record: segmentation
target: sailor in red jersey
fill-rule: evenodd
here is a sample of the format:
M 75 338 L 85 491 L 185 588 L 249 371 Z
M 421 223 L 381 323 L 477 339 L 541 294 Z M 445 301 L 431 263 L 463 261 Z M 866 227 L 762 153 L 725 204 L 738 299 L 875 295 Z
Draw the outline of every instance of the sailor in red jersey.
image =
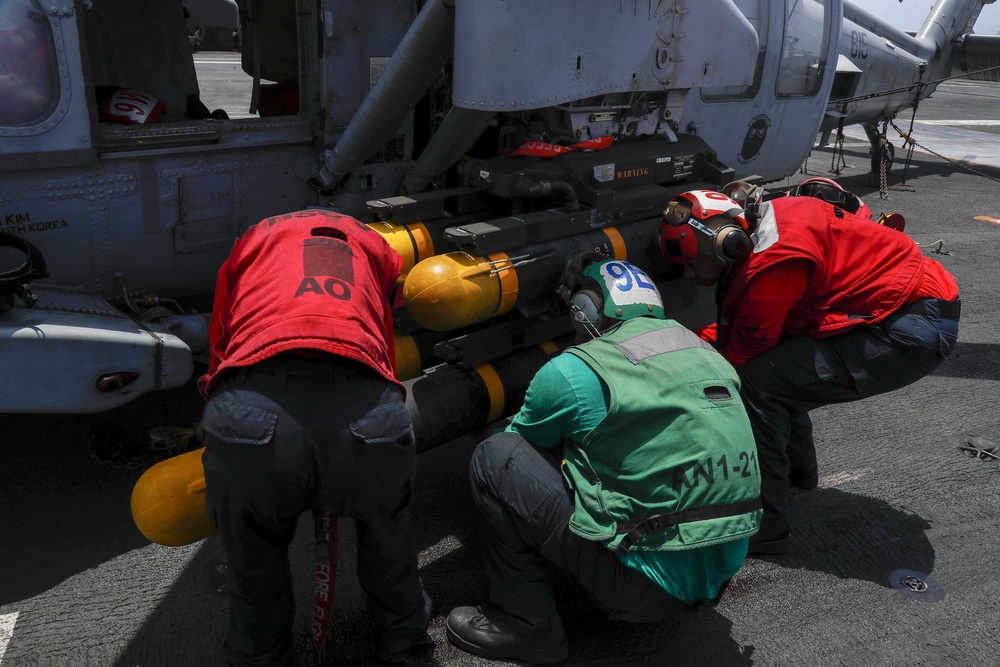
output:
M 401 384 L 394 378 L 390 300 L 403 261 L 376 232 L 352 218 L 320 210 L 309 210 L 265 219 L 244 233 L 219 271 L 210 330 L 211 360 L 198 385 L 208 400 L 202 422 L 205 433 L 206 504 L 219 532 L 228 561 L 230 624 L 225 643 L 226 659 L 233 665 L 288 665 L 296 660 L 291 632 L 296 612 L 287 552 L 300 514 L 313 508 L 356 519 L 358 578 L 368 598 L 380 658 L 401 663 L 425 633 L 431 606 L 419 578 L 408 502 L 415 468 L 415 439 Z
M 762 472 L 762 499 L 764 514 L 759 534 L 751 539 L 750 554 L 786 553 L 791 533 L 787 497 L 790 487 L 815 489 L 818 478 L 809 410 L 823 405 L 857 400 L 903 387 L 932 372 L 951 352 L 957 341 L 960 306 L 956 279 L 937 262 L 925 257 L 909 236 L 813 197 L 794 196 L 752 203 L 747 216 L 739 203 L 719 192 L 700 190 L 682 194 L 669 203 L 661 223 L 660 245 L 667 259 L 686 265 L 686 275 L 700 285 L 718 285 L 719 321 L 703 333 L 738 370 L 743 383 L 741 393 L 753 426 Z

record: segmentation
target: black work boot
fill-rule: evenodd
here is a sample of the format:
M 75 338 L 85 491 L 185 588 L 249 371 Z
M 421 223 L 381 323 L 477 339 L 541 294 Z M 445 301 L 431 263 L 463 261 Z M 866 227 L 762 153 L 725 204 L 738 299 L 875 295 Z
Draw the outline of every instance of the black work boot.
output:
M 749 538 L 748 556 L 763 555 L 780 555 L 788 552 L 790 539 L 790 529 L 776 535 L 766 536 L 762 536 L 759 532 Z
M 791 486 L 805 491 L 809 491 L 818 487 L 818 471 L 817 466 L 809 466 L 801 469 L 794 468 L 790 471 L 789 478 L 789 482 Z
M 446 622 L 447 636 L 454 645 L 467 652 L 490 659 L 512 659 L 540 665 L 552 665 L 562 661 L 568 656 L 568 641 L 559 618 L 519 618 L 500 609 L 485 610 L 479 607 L 458 607 L 451 611 Z

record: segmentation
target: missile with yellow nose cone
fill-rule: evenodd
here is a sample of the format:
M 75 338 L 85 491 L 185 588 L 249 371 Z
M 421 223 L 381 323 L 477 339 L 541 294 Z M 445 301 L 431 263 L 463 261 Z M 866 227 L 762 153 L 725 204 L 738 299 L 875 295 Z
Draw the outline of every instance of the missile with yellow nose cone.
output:
M 490 363 L 484 363 L 468 369 L 443 365 L 406 382 L 407 392 L 406 405 L 414 425 L 418 451 L 424 451 L 486 426 L 515 411 L 520 405 L 530 380 L 542 365 L 572 341 L 572 335 L 529 347 Z M 194 543 L 214 533 L 216 529 L 209 516 L 205 501 L 206 486 L 201 448 L 157 463 L 146 471 L 135 484 L 131 498 L 131 510 L 136 527 L 150 541 L 166 546 L 182 546 Z
M 626 259 L 641 268 L 648 269 L 653 262 L 662 261 L 660 252 L 650 252 L 659 218 L 630 223 L 619 227 L 608 227 L 510 251 L 493 253 L 483 257 L 461 251 L 438 255 L 422 260 L 409 271 L 403 286 L 403 298 L 408 313 L 420 327 L 436 331 L 448 331 L 476 324 L 505 313 L 541 295 L 553 293 L 558 286 L 559 272 L 551 270 L 553 266 L 563 266 L 570 252 L 584 249 L 593 250 L 618 259 Z
M 204 447 L 159 462 L 147 470 L 135 484 L 131 498 L 131 510 L 136 527 L 150 541 L 166 546 L 182 546 L 194 543 L 214 533 L 216 528 L 209 516 L 205 502 L 206 483 L 201 459 Z

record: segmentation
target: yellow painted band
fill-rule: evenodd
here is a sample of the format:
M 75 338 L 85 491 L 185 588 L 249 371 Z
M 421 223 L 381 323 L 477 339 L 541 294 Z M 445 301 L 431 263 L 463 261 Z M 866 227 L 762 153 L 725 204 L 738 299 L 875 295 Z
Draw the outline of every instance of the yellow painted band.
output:
M 473 369 L 478 373 L 486 388 L 490 399 L 490 412 L 487 423 L 492 423 L 498 420 L 503 413 L 505 405 L 505 392 L 501 381 L 495 369 L 489 364 L 480 364 Z
M 500 284 L 500 300 L 495 314 L 499 315 L 509 312 L 515 305 L 519 289 L 518 279 L 516 269 L 512 267 L 508 255 L 502 252 L 488 255 L 487 259 L 498 264 L 495 268 Z
M 551 341 L 545 341 L 537 345 L 545 352 L 550 355 L 559 352 L 558 346 Z
M 602 230 L 608 238 L 612 246 L 614 253 L 614 258 L 622 260 L 627 260 L 627 248 L 624 240 L 616 228 L 612 227 L 607 227 Z
M 400 381 L 405 381 L 411 379 L 420 375 L 422 371 L 419 348 L 412 336 L 394 336 L 396 378 Z
M 434 255 L 434 244 L 430 234 L 423 223 L 414 223 L 405 226 L 410 235 L 414 245 L 416 256 L 416 263 L 433 255 Z
M 419 250 L 417 241 L 411 231 L 405 227 L 386 222 L 372 222 L 367 225 L 376 231 L 403 260 L 402 266 L 398 280 L 400 284 L 404 281 L 406 276 L 419 260 L 418 254 Z

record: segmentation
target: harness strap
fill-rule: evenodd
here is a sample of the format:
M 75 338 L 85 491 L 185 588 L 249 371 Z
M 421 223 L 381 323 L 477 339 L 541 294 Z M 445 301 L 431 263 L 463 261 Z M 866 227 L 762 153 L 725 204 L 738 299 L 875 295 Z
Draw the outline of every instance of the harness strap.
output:
M 617 522 L 616 535 L 626 534 L 615 550 L 619 556 L 624 557 L 632 546 L 640 540 L 645 534 L 658 531 L 670 526 L 693 522 L 720 518 L 748 513 L 761 509 L 760 497 L 724 505 L 717 505 L 678 511 L 644 518 Z

